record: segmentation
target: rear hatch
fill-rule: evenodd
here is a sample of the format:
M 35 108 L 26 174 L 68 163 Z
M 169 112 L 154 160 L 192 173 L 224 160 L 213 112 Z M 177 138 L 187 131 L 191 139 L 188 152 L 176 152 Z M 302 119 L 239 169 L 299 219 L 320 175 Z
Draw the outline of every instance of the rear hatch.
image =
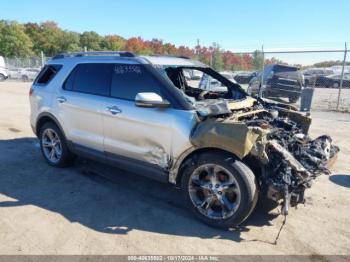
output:
M 301 73 L 297 67 L 286 66 L 282 65 L 276 65 L 273 69 L 272 77 L 268 80 L 268 85 L 269 83 L 270 87 L 282 90 L 288 91 L 292 91 L 300 92 L 302 85 L 303 80 Z

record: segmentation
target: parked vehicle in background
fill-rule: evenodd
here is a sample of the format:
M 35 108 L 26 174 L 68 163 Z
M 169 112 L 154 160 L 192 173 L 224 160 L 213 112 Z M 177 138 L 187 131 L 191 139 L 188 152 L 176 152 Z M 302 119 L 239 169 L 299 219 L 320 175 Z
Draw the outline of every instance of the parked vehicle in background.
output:
M 332 66 L 331 68 L 334 72 L 334 74 L 341 74 L 343 66 L 339 65 L 335 65 L 337 66 Z M 344 66 L 344 73 L 349 74 L 350 72 L 350 67 L 349 65 L 345 65 L 347 66 Z
M 334 74 L 334 72 L 332 69 L 324 68 L 311 68 L 304 70 L 303 73 L 305 81 L 305 86 L 323 86 L 322 83 L 319 78 L 322 76 L 325 76 Z
M 21 79 L 24 81 L 33 81 L 36 77 L 39 74 L 40 70 L 39 68 L 24 68 L 26 69 L 22 69 L 20 73 L 21 75 Z
M 191 70 L 192 73 L 191 78 L 193 80 L 200 80 L 202 78 L 203 74 L 203 73 L 197 70 Z
M 248 84 L 252 78 L 253 78 L 257 75 L 257 71 L 252 72 L 248 71 L 242 71 L 244 72 L 240 72 L 236 74 L 235 73 L 234 79 L 235 79 L 237 83 L 242 84 Z
M 6 70 L 6 67 L 4 58 L 1 55 L 0 58 L 0 81 L 4 81 L 8 78 L 8 74 Z
M 184 70 L 183 72 L 186 79 L 187 80 L 191 80 L 192 78 L 191 74 L 192 76 L 192 71 L 194 70 Z
M 260 89 L 262 87 L 262 93 L 263 97 L 268 98 L 287 98 L 290 103 L 294 103 L 300 98 L 302 89 L 304 84 L 303 76 L 301 72 L 298 67 L 276 64 L 269 64 L 271 65 L 266 65 L 263 72 L 261 70 L 250 82 L 247 91 L 251 95 L 255 96 L 259 95 Z M 260 83 L 263 78 L 264 83 L 262 84 Z
M 21 79 L 22 75 L 22 72 L 23 68 L 10 68 L 7 70 L 9 79 Z
M 319 85 L 321 85 L 328 88 L 339 88 L 341 81 L 341 74 L 332 74 L 334 75 L 322 76 L 318 78 Z M 350 74 L 348 73 L 346 74 L 344 74 L 343 83 L 342 87 L 350 87 Z
M 211 91 L 216 92 L 227 92 L 227 87 L 224 86 L 221 82 L 214 78 L 213 78 L 206 74 L 203 74 L 203 75 L 199 84 L 199 88 L 203 90 Z M 234 78 L 233 73 L 228 71 L 219 72 L 220 74 L 229 80 L 233 83 L 237 84 L 237 83 Z
M 234 79 L 234 75 L 235 76 L 233 72 L 229 71 L 223 71 L 219 72 L 221 75 L 225 77 L 232 82 L 237 84 L 237 81 Z

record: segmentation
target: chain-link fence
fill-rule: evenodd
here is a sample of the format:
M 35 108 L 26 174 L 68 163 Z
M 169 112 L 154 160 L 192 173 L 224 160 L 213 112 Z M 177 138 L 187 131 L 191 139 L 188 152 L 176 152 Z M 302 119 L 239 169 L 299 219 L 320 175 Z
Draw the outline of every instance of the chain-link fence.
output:
M 30 81 L 34 80 L 37 75 L 40 71 L 41 69 L 50 58 L 51 57 L 47 57 L 41 56 L 43 57 L 39 57 L 17 58 L 4 58 L 5 66 L 9 81 L 10 80 Z
M 258 96 L 293 105 L 302 111 L 319 110 L 329 110 L 350 111 L 350 61 L 347 63 L 347 51 L 346 50 L 328 50 L 292 51 L 263 51 L 248 53 L 234 53 L 238 56 L 247 55 L 251 57 L 252 61 L 252 69 L 248 71 L 234 72 L 235 76 L 234 79 L 246 89 L 248 93 L 254 96 Z
M 319 110 L 336 110 L 350 112 L 350 61 L 347 57 L 346 47 L 345 50 L 327 50 L 291 51 L 285 50 L 274 51 L 266 50 L 250 52 L 231 53 L 231 64 L 226 68 L 222 69 L 221 73 L 229 76 L 237 82 L 253 96 L 258 96 L 293 105 L 302 111 Z M 10 80 L 31 81 L 36 77 L 42 66 L 51 58 L 42 56 L 41 57 L 21 58 L 5 58 L 5 66 Z M 222 59 L 229 59 L 224 57 L 224 52 Z

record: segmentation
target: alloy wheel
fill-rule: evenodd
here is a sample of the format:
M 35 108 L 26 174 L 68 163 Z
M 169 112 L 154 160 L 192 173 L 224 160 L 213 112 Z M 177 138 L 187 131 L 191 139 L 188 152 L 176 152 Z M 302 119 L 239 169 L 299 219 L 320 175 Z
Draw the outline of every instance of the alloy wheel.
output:
M 52 163 L 56 163 L 60 161 L 62 154 L 62 146 L 61 141 L 57 133 L 52 129 L 48 128 L 43 132 L 42 137 L 42 146 L 45 157 Z
M 215 164 L 204 164 L 195 169 L 190 178 L 189 183 L 189 188 L 190 198 L 193 204 L 201 214 L 211 219 L 226 219 L 232 216 L 237 210 L 240 204 L 241 196 L 241 192 L 237 181 L 231 172 L 219 165 Z

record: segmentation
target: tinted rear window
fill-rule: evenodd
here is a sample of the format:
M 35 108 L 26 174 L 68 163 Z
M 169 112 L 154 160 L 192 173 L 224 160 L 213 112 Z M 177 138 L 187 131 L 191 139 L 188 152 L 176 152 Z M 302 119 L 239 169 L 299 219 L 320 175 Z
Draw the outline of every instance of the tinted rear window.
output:
M 66 81 L 63 89 L 69 90 L 96 95 L 108 96 L 110 92 L 111 73 L 113 65 L 111 64 L 78 64 L 75 68 Z
M 40 84 L 46 84 L 51 81 L 54 77 L 59 71 L 62 67 L 62 65 L 46 65 L 41 71 L 36 80 L 35 79 L 35 83 Z M 33 71 L 36 72 L 38 71 Z
M 298 71 L 298 68 L 285 66 L 274 66 L 273 69 L 273 71 L 277 73 L 282 72 L 293 72 Z

